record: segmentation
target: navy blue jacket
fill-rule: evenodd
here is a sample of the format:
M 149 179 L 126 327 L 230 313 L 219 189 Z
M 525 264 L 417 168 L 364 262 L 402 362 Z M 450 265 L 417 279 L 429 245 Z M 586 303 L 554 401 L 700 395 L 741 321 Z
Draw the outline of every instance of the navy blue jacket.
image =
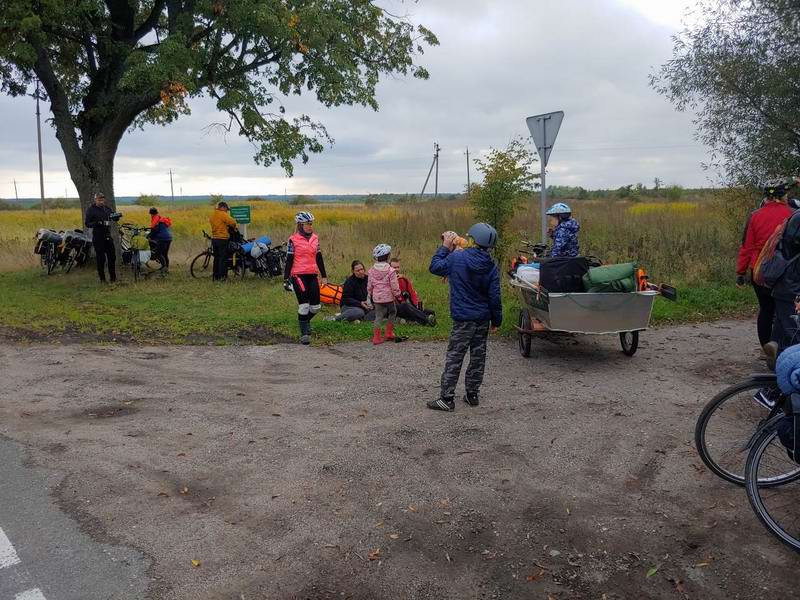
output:
M 172 241 L 172 236 L 170 228 L 162 221 L 159 221 L 157 225 L 153 228 L 150 231 L 148 238 L 153 241 Z
M 499 272 L 497 267 L 489 253 L 479 248 L 469 248 L 465 250 L 452 252 L 442 245 L 432 258 L 429 269 L 432 274 L 448 278 L 450 287 L 450 310 L 452 319 L 458 321 L 491 321 L 492 326 L 499 327 L 502 322 L 502 309 Z

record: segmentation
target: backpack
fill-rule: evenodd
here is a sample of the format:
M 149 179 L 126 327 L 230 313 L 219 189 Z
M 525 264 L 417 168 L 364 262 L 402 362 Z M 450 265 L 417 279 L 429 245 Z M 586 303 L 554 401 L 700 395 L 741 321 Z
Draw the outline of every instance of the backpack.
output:
M 752 279 L 754 283 L 761 286 L 770 288 L 774 287 L 783 276 L 789 266 L 798 259 L 799 254 L 791 259 L 787 260 L 784 255 L 782 249 L 782 239 L 788 220 L 777 226 L 775 230 L 770 236 L 762 248 L 757 258 L 752 271 Z

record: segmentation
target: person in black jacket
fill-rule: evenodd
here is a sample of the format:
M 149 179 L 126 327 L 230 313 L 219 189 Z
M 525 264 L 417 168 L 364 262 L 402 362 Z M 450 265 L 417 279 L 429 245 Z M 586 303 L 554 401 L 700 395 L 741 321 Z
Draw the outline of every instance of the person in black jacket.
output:
M 374 311 L 372 306 L 369 301 L 367 291 L 367 273 L 365 267 L 361 261 L 354 260 L 351 265 L 351 276 L 346 279 L 343 285 L 343 291 L 340 305 L 342 310 L 334 319 L 338 321 L 350 321 L 363 320 L 370 321 L 374 320 Z
M 101 282 L 106 282 L 105 266 L 108 265 L 109 278 L 112 283 L 116 281 L 116 259 L 114 242 L 111 236 L 111 224 L 115 215 L 111 208 L 105 204 L 105 197 L 103 193 L 99 192 L 95 195 L 94 204 L 87 209 L 85 217 L 85 227 L 92 229 L 93 246 L 95 251 L 98 276 Z
M 775 301 L 775 319 L 770 343 L 763 347 L 770 363 L 774 364 L 777 354 L 800 339 L 797 333 L 797 326 L 791 318 L 795 313 L 795 298 L 800 295 L 800 211 L 796 211 L 787 221 L 778 250 L 789 263 L 782 277 L 773 288 L 772 295 Z

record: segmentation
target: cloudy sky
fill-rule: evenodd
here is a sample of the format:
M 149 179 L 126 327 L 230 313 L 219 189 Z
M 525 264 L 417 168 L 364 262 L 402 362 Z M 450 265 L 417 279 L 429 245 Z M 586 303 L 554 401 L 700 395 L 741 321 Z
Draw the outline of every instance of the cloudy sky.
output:
M 670 56 L 673 36 L 693 1 L 685 0 L 423 0 L 414 2 L 387 1 L 397 11 L 411 12 L 411 18 L 435 31 L 442 45 L 428 50 L 420 62 L 430 70 L 431 80 L 393 79 L 382 82 L 379 89 L 380 112 L 352 107 L 327 110 L 309 98 L 289 99 L 286 107 L 324 122 L 336 144 L 295 169 L 295 177 L 287 179 L 279 167 L 264 168 L 252 163 L 252 146 L 235 135 L 206 134 L 205 127 L 219 119 L 209 101 L 199 100 L 192 104 L 193 114 L 166 128 L 154 127 L 128 134 L 121 143 L 116 162 L 116 195 L 169 194 L 169 169 L 174 170 L 175 194 L 238 194 L 419 192 L 431 163 L 433 142 L 441 144 L 439 191 L 458 192 L 466 183 L 465 147 L 473 155 L 506 144 L 514 135 L 528 135 L 524 117 L 559 109 L 567 113 L 548 166 L 548 184 L 604 188 L 639 182 L 651 186 L 654 178 L 686 186 L 709 185 L 712 175 L 701 168 L 708 152 L 694 140 L 690 114 L 676 113 L 667 101 L 648 88 L 648 74 Z M 14 198 L 13 182 L 16 178 L 20 197 L 39 196 L 33 101 L 0 96 L 0 110 L 3 125 L 0 140 L 0 197 Z M 46 196 L 76 195 L 51 127 L 43 128 Z

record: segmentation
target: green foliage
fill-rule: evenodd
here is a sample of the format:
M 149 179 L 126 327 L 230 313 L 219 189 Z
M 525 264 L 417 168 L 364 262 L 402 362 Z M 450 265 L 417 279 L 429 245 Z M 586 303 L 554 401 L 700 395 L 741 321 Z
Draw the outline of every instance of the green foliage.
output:
M 45 200 L 45 209 L 59 209 L 80 208 L 80 202 L 78 199 L 61 198 L 50 198 Z M 37 202 L 28 207 L 32 210 L 41 211 L 41 202 Z
M 700 18 L 675 37 L 673 56 L 651 78 L 651 85 L 673 103 L 678 110 L 691 110 L 694 114 L 700 140 L 714 151 L 716 165 L 730 182 L 736 184 L 756 184 L 765 180 L 797 173 L 800 169 L 800 98 L 797 92 L 797 82 L 800 78 L 800 7 L 796 0 L 703 0 L 695 11 Z
M 0 210 L 13 210 L 18 208 L 13 205 L 13 204 L 2 199 L 0 199 Z
M 134 202 L 135 205 L 142 206 L 152 206 L 152 207 L 161 205 L 161 200 L 160 196 L 152 194 L 140 194 L 138 198 Z
M 210 205 L 215 206 L 220 202 L 224 201 L 224 196 L 221 194 L 210 194 Z
M 681 186 L 673 184 L 669 186 L 664 190 L 665 196 L 669 201 L 677 201 L 684 197 L 684 190 Z
M 42 81 L 75 185 L 83 186 L 101 167 L 92 165 L 92 157 L 113 155 L 119 140 L 130 125 L 167 124 L 190 111 L 188 99 L 209 95 L 226 118 L 215 127 L 243 135 L 256 145 L 255 162 L 266 166 L 277 162 L 291 176 L 293 159 L 307 160 L 330 140 L 324 127 L 307 116 L 288 111 L 281 99 L 311 92 L 323 106 L 360 105 L 378 109 L 375 91 L 381 76 L 400 74 L 427 80 L 428 71 L 414 62 L 427 47 L 439 44 L 433 32 L 366 0 L 205 0 L 191 3 L 166 0 L 69 0 L 4 0 L 0 16 L 0 91 L 15 96 L 29 93 L 34 77 Z M 92 155 L 105 143 L 106 151 Z
M 379 201 L 378 196 L 375 194 L 370 194 L 365 198 L 364 202 L 365 206 L 371 207 L 377 205 Z
M 489 223 L 497 230 L 502 242 L 508 226 L 516 211 L 522 207 L 533 191 L 534 182 L 537 176 L 532 172 L 532 165 L 536 161 L 527 144 L 522 138 L 514 138 L 503 151 L 492 148 L 485 159 L 475 159 L 476 168 L 483 176 L 483 183 L 471 185 L 469 201 L 477 220 Z

